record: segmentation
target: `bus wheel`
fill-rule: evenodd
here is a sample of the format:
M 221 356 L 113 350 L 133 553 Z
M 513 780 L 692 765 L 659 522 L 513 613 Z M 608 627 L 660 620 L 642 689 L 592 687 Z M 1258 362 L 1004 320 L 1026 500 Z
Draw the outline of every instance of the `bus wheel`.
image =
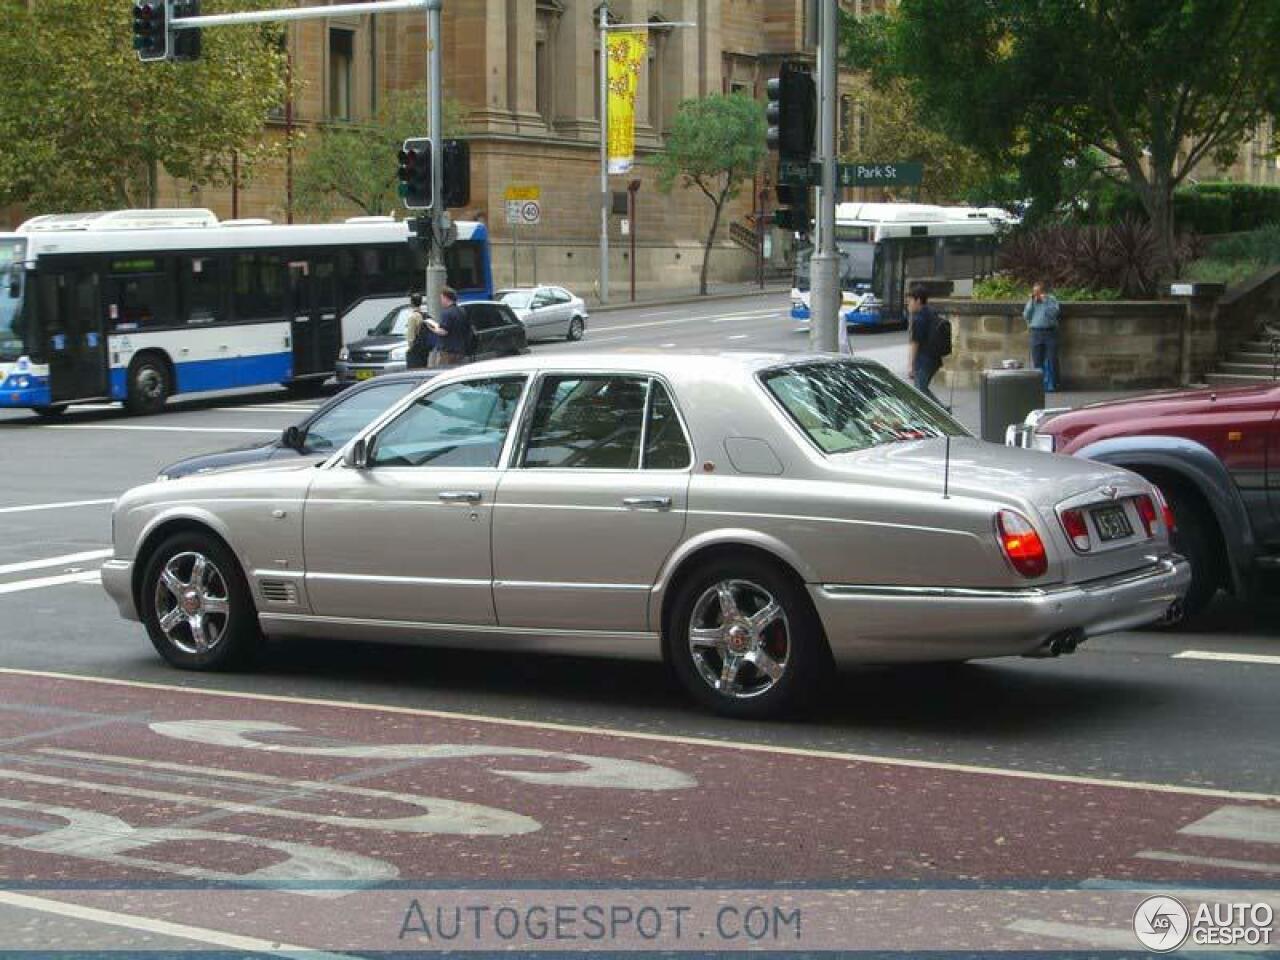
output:
M 68 408 L 68 404 L 53 404 L 55 405 L 37 406 L 32 408 L 33 412 L 38 416 L 42 418 L 52 418 L 60 416 L 66 412 Z
M 171 389 L 168 367 L 161 358 L 154 355 L 145 355 L 135 359 L 129 367 L 127 396 L 125 402 L 125 407 L 129 413 L 137 415 L 155 414 L 163 410 Z
M 284 385 L 287 391 L 291 396 L 303 398 L 320 396 L 324 392 L 325 386 L 325 378 L 315 378 L 311 379 L 287 381 Z

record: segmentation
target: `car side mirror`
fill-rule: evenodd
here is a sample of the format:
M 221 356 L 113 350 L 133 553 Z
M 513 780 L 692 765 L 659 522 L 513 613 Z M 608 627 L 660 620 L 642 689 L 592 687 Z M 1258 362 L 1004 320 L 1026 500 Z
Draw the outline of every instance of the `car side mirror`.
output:
M 372 448 L 372 439 L 361 437 L 345 449 L 343 457 L 343 465 L 348 468 L 362 470 L 367 469 Z
M 305 449 L 306 432 L 296 425 L 292 425 L 285 428 L 282 434 L 281 441 L 282 445 L 286 448 L 295 450 L 301 452 Z
M 366 331 L 366 336 L 374 336 L 376 327 L 369 327 Z

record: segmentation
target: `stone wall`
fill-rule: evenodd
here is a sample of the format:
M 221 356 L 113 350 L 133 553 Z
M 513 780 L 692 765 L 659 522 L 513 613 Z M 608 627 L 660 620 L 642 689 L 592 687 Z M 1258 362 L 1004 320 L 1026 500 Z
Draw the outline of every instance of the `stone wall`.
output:
M 1059 340 L 1060 388 L 1068 390 L 1128 389 L 1177 385 L 1181 380 L 1184 325 L 1189 324 L 1187 304 L 1181 301 L 1125 302 L 1069 302 L 1062 305 Z M 1004 359 L 1018 359 L 1029 365 L 1029 337 L 1022 315 L 1022 301 L 934 300 L 935 306 L 947 315 L 953 326 L 953 354 L 943 363 L 942 383 L 966 388 L 978 386 L 980 370 L 998 368 Z M 1193 368 L 1203 374 L 1214 358 L 1216 340 L 1209 321 L 1202 330 L 1192 330 Z

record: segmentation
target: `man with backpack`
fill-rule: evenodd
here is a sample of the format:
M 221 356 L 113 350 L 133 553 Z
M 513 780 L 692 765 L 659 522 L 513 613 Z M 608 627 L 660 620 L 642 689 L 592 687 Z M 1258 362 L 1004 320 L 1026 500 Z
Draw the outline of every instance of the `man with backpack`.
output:
M 928 289 L 920 284 L 910 288 L 908 299 L 909 355 L 911 378 L 914 386 L 941 405 L 930 389 L 930 383 L 942 365 L 943 358 L 951 353 L 951 324 L 928 305 Z

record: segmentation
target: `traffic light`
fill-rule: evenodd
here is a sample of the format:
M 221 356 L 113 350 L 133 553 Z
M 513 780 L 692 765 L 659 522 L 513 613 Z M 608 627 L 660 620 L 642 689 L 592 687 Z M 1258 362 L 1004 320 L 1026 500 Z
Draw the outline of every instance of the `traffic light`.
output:
M 770 149 L 778 149 L 780 162 L 809 164 L 815 145 L 816 91 L 813 78 L 807 65 L 792 60 L 781 63 L 779 76 L 767 81 L 767 143 Z
M 778 207 L 773 214 L 772 221 L 775 226 L 800 235 L 809 235 L 812 217 L 809 204 L 810 188 L 806 185 L 799 185 L 791 183 L 779 183 L 776 188 Z
M 470 204 L 470 164 L 469 145 L 466 140 L 448 139 L 443 142 L 444 152 L 444 165 L 442 170 L 444 203 L 445 208 L 457 208 Z
M 201 53 L 202 43 L 200 27 L 180 30 L 171 30 L 172 59 L 181 62 L 198 60 Z M 176 18 L 200 17 L 200 0 L 174 0 L 172 14 Z
M 413 138 L 405 140 L 399 153 L 398 182 L 398 192 L 406 209 L 415 210 L 430 209 L 432 205 L 432 168 L 431 141 L 426 138 Z
M 168 29 L 167 16 L 172 0 L 139 0 L 133 4 L 133 46 L 142 62 L 168 60 Z

